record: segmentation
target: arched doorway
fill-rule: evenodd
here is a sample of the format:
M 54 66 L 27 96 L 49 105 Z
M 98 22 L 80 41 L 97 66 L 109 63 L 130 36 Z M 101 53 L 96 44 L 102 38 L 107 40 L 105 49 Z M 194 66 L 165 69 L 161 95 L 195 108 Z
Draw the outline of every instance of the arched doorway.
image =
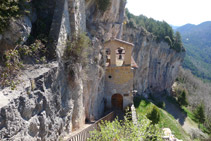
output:
M 113 97 L 111 99 L 112 107 L 112 108 L 117 109 L 118 109 L 122 110 L 123 108 L 123 96 L 120 94 L 115 94 L 111 96 Z

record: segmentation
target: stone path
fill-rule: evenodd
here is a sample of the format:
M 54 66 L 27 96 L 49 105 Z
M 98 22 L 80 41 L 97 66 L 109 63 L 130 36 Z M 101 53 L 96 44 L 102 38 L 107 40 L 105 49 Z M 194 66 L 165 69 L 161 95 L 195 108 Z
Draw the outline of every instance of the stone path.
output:
M 136 110 L 133 104 L 131 107 L 132 116 L 132 120 L 134 125 L 137 125 L 137 119 Z
M 188 133 L 191 137 L 196 136 L 207 137 L 207 135 L 202 132 L 198 127 L 196 123 L 195 123 L 191 120 L 189 118 L 185 112 L 183 112 L 183 110 L 178 106 L 180 105 L 174 104 L 176 103 L 169 101 L 171 100 L 168 100 L 167 96 L 163 95 L 159 95 L 161 96 L 156 98 L 159 99 L 159 100 L 164 102 L 165 104 L 165 110 L 175 118 L 180 124 L 187 134 Z

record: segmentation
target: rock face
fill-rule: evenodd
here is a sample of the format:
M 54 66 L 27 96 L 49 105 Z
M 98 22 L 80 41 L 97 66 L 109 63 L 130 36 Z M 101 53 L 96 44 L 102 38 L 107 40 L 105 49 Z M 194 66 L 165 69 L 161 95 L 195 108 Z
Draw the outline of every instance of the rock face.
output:
M 23 82 L 17 86 L 16 90 L 12 91 L 8 88 L 1 91 L 0 94 L 3 99 L 1 99 L 0 122 L 0 139 L 5 140 L 54 140 L 58 138 L 61 133 L 71 129 L 71 125 L 70 120 L 72 117 L 71 112 L 73 108 L 71 103 L 70 96 L 71 91 L 69 90 L 67 85 L 68 83 L 64 81 L 65 73 L 60 73 L 57 63 L 53 63 L 46 65 L 42 66 L 38 65 L 33 67 L 27 68 L 29 69 L 22 72 L 24 72 L 19 78 Z
M 169 48 L 166 43 L 156 43 L 151 35 L 143 30 L 123 29 L 124 11 L 126 2 L 123 0 L 111 0 L 111 4 L 105 12 L 100 11 L 95 0 L 48 0 L 47 2 L 51 10 L 45 10 L 50 12 L 54 7 L 54 14 L 50 29 L 49 38 L 53 39 L 53 43 L 49 43 L 53 53 L 55 53 L 57 57 L 56 61 L 50 64 L 33 66 L 28 67 L 19 78 L 21 80 L 16 90 L 12 91 L 8 88 L 0 90 L 0 140 L 59 140 L 59 138 L 81 127 L 86 121 L 99 119 L 102 115 L 104 111 L 104 102 L 105 60 L 103 46 L 103 42 L 108 40 L 113 37 L 118 38 L 123 37 L 124 40 L 135 43 L 135 47 L 133 51 L 134 58 L 139 67 L 135 73 L 134 79 L 135 87 L 139 93 L 155 92 L 159 91 L 168 90 L 176 77 L 178 67 L 183 59 L 184 53 L 177 53 Z M 88 63 L 85 67 L 81 62 L 75 62 L 69 65 L 63 58 L 68 38 L 75 33 L 80 31 L 86 31 L 91 41 L 92 45 L 88 50 Z M 1 40 L 5 36 L 0 36 Z M 47 11 L 44 15 L 48 15 Z M 23 27 L 25 24 L 21 24 Z
M 165 42 L 157 43 L 155 39 L 154 41 L 153 35 L 149 33 L 145 30 L 143 28 L 137 29 L 133 29 L 125 27 L 124 32 L 123 39 L 127 41 L 134 42 L 135 46 L 133 50 L 133 56 L 135 61 L 139 67 L 135 70 L 134 79 L 134 89 L 138 90 L 138 93 L 143 95 L 147 97 L 149 93 L 153 94 L 163 92 L 167 90 L 167 93 L 171 88 L 171 87 L 177 76 L 179 67 L 185 56 L 185 52 L 181 52 L 179 53 L 172 49 L 170 49 L 170 46 L 166 43 Z
M 1 91 L 1 102 L 0 126 L 0 138 L 4 140 L 59 140 L 59 137 L 70 133 L 71 131 L 81 127 L 85 123 L 85 119 L 89 121 L 99 119 L 102 115 L 104 111 L 104 58 L 102 53 L 103 47 L 102 45 L 103 41 L 112 37 L 116 37 L 120 35 L 121 27 L 122 23 L 121 22 L 124 17 L 124 5 L 126 4 L 119 0 L 117 1 L 111 1 L 113 6 L 104 13 L 100 13 L 95 2 L 90 0 L 91 4 L 82 0 L 78 1 L 74 0 L 56 0 L 55 8 L 49 36 L 54 40 L 54 44 L 50 44 L 57 56 L 57 63 L 53 68 L 48 66 L 42 69 L 28 68 L 29 72 L 25 72 L 19 79 L 24 80 L 17 86 L 17 90 L 10 92 L 9 87 Z M 88 60 L 89 64 L 85 67 L 79 63 L 74 63 L 68 66 L 63 58 L 67 40 L 74 32 L 80 31 L 87 31 L 91 39 L 92 45 L 89 50 Z M 112 19 L 106 23 L 112 13 L 116 17 Z M 116 6 L 121 8 L 121 10 L 115 10 Z M 101 29 L 97 32 L 96 34 L 96 29 Z M 36 75 L 32 74 L 34 70 Z M 26 76 L 26 80 L 22 78 Z M 87 8 L 89 4 L 90 8 Z M 87 14 L 85 16 L 85 10 Z
M 0 52 L 2 52 L 8 49 L 12 49 L 15 48 L 16 43 L 20 40 L 22 41 L 22 43 L 26 41 L 28 38 L 31 32 L 32 24 L 30 18 L 28 16 L 24 16 L 19 19 L 11 19 L 9 24 L 10 24 L 7 31 L 6 31 L 1 35 L 0 36 Z

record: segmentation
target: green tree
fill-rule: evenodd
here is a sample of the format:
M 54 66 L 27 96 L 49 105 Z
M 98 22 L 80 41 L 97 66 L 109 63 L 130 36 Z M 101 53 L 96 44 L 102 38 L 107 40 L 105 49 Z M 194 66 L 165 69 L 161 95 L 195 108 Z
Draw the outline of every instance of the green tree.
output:
M 147 118 L 152 121 L 153 126 L 154 125 L 157 124 L 160 120 L 160 112 L 158 108 L 154 106 L 153 106 L 152 110 L 147 114 Z
M 204 123 L 205 121 L 205 115 L 204 104 L 202 101 L 202 103 L 198 105 L 194 113 L 195 118 L 200 122 L 198 123 Z
M 178 52 L 180 52 L 182 48 L 182 43 L 181 36 L 179 32 L 176 32 L 175 35 L 175 37 L 173 49 L 174 49 Z
M 164 41 L 168 43 L 170 47 L 178 52 L 182 51 L 183 46 L 182 45 L 181 37 L 179 32 L 174 35 L 174 32 L 172 28 L 167 22 L 163 21 L 157 21 L 151 18 L 147 18 L 146 16 L 142 15 L 136 16 L 132 14 L 126 8 L 126 15 L 129 21 L 127 25 L 127 26 L 131 28 L 133 26 L 130 26 L 132 19 L 136 24 L 136 28 L 140 28 L 141 27 L 145 28 L 145 29 L 153 34 L 154 34 L 155 38 L 158 43 L 162 41 Z
M 186 90 L 181 91 L 183 92 L 178 96 L 178 103 L 182 106 L 188 106 L 187 94 Z

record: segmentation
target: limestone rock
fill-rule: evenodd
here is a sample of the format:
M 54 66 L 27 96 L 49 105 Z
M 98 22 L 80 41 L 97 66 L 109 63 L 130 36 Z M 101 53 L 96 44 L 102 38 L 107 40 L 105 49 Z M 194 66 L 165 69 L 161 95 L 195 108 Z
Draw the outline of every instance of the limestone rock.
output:
M 179 53 L 172 49 L 170 49 L 170 46 L 166 43 L 164 42 L 158 43 L 154 40 L 153 35 L 148 32 L 144 29 L 142 28 L 138 29 L 134 29 L 128 28 L 125 27 L 123 31 L 123 39 L 127 41 L 134 42 L 135 46 L 133 50 L 133 56 L 135 61 L 139 67 L 135 70 L 134 83 L 134 89 L 138 90 L 138 93 L 146 96 L 147 97 L 149 93 L 158 93 L 170 90 L 177 76 L 179 67 L 181 64 L 185 56 L 185 52 L 179 52 Z
M 13 49 L 18 41 L 21 41 L 21 43 L 24 43 L 28 38 L 31 32 L 32 26 L 32 24 L 29 17 L 28 16 L 24 16 L 17 19 L 11 19 L 9 24 L 10 24 L 8 29 L 3 33 L 0 42 L 0 51 L 3 52 L 5 50 L 9 49 Z
M 134 58 L 139 67 L 135 73 L 134 79 L 135 86 L 140 93 L 144 93 L 148 91 L 161 91 L 170 88 L 177 74 L 178 67 L 183 59 L 184 54 L 176 52 L 170 49 L 166 43 L 159 44 L 154 41 L 152 35 L 143 31 L 123 30 L 124 10 L 126 4 L 124 0 L 111 0 L 111 5 L 105 13 L 99 11 L 95 0 L 54 0 L 56 7 L 51 6 L 51 10 L 54 9 L 54 14 L 51 26 L 50 36 L 55 40 L 55 47 L 50 46 L 57 54 L 57 61 L 46 65 L 41 65 L 29 66 L 20 77 L 21 83 L 18 85 L 16 90 L 12 91 L 8 88 L 0 90 L 0 140 L 41 140 L 58 140 L 60 136 L 71 134 L 73 128 L 79 128 L 85 123 L 85 119 L 89 121 L 95 120 L 100 118 L 104 111 L 104 102 L 105 58 L 103 48 L 103 42 L 113 37 L 119 38 L 123 35 L 124 40 L 135 43 L 135 47 L 133 51 Z M 82 31 L 86 31 L 91 40 L 92 44 L 88 51 L 88 65 L 83 67 L 82 63 L 74 63 L 68 64 L 63 58 L 68 38 L 73 32 L 78 30 L 82 26 Z M 29 18 L 23 17 L 22 21 L 14 21 L 14 32 L 12 29 L 7 31 L 8 33 L 2 35 L 0 42 L 0 50 L 10 48 L 14 48 L 14 42 L 22 37 L 25 41 L 30 33 L 31 25 Z M 9 38 L 11 36 L 15 37 Z

